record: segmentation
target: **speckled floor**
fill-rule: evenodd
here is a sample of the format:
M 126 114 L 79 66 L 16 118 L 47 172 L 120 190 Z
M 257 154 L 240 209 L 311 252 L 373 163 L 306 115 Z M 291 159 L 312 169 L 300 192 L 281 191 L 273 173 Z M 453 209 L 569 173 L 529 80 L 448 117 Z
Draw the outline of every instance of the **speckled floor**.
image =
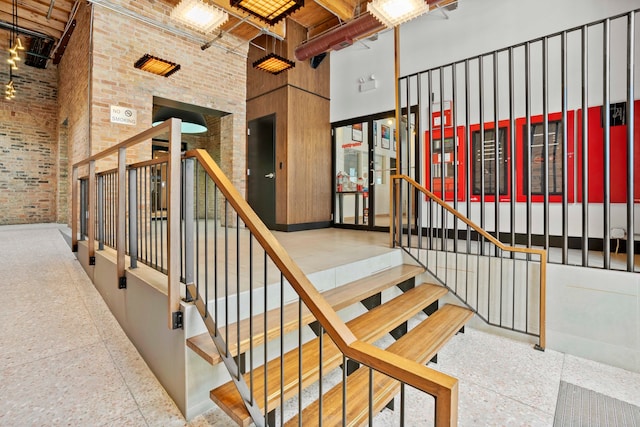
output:
M 212 410 L 187 422 L 124 334 L 66 244 L 60 232 L 62 225 L 0 226 L 0 301 L 4 321 L 0 333 L 0 426 L 47 426 L 62 425 L 85 426 L 225 426 L 233 424 L 218 410 Z M 551 426 L 561 380 L 640 406 L 640 374 L 630 372 L 549 350 L 543 352 L 533 351 L 529 345 L 467 328 L 466 333 L 458 335 L 439 354 L 438 363 L 430 365 L 460 379 L 459 425 L 464 426 L 505 425 L 530 425 Z M 407 425 L 431 425 L 432 400 L 408 391 L 408 396 L 414 403 L 424 399 L 418 414 L 410 412 Z M 322 233 L 301 233 L 287 235 L 298 240 L 299 250 L 309 250 L 306 258 L 315 263 L 310 269 L 321 268 L 310 254 Z M 386 411 L 375 420 L 378 426 L 397 425 L 397 412 Z M 357 232 L 348 234 L 348 239 L 382 242 L 387 238 L 384 234 L 378 238 Z

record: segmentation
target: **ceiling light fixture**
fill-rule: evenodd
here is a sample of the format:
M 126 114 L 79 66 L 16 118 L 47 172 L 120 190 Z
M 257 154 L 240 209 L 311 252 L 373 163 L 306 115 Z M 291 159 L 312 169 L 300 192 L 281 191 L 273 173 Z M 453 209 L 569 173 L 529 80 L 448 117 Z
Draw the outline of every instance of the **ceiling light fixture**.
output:
M 179 21 L 197 30 L 208 33 L 220 27 L 228 20 L 229 16 L 227 12 L 217 7 L 206 4 L 200 0 L 181 0 L 178 4 L 172 11 L 170 15 L 172 19 Z
M 152 125 L 156 126 L 165 121 L 171 118 L 177 118 L 181 119 L 181 133 L 186 133 L 190 134 L 206 132 L 208 129 L 204 116 L 200 113 L 163 106 L 159 108 L 153 116 Z
M 282 19 L 304 6 L 304 0 L 230 0 L 231 6 L 241 9 L 255 16 L 271 25 L 273 25 Z
M 429 11 L 429 5 L 423 0 L 374 0 L 368 4 L 367 9 L 370 13 L 384 25 L 390 28 L 394 27 L 408 21 Z
M 156 74 L 161 76 L 168 77 L 180 69 L 180 65 L 175 63 L 158 58 L 148 54 L 145 54 L 139 59 L 135 62 L 134 67 L 138 69 Z
M 276 75 L 282 72 L 290 69 L 295 67 L 295 63 L 289 60 L 274 53 L 271 53 L 253 63 L 253 67 Z

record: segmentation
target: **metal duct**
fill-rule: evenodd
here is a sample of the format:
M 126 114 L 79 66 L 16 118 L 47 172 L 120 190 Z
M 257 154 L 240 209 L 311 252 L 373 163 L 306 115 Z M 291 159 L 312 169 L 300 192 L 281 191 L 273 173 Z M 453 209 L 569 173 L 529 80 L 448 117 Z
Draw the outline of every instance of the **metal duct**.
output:
M 294 53 L 297 60 L 302 61 L 317 55 L 321 53 L 333 50 L 340 50 L 353 44 L 353 42 L 372 34 L 387 28 L 368 12 L 344 25 L 340 26 L 306 42 L 296 48 Z M 447 10 L 451 10 L 456 9 L 458 0 L 424 0 L 429 4 L 431 9 L 438 7 L 446 7 Z
M 334 50 L 339 50 L 348 46 L 352 45 L 354 41 L 365 36 L 385 29 L 386 27 L 379 22 L 375 17 L 368 13 L 366 13 L 361 16 L 351 21 L 346 24 L 308 41 L 296 48 L 294 53 L 297 60 L 302 61 L 327 51 Z

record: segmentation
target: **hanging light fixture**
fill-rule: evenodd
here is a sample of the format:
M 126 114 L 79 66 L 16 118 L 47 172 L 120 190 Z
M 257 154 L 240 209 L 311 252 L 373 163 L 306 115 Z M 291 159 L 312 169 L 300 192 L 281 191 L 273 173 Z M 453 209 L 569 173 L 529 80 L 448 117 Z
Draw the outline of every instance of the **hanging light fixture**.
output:
M 289 60 L 274 53 L 271 53 L 254 62 L 253 65 L 254 68 L 269 72 L 275 75 L 294 67 L 295 63 Z
M 272 52 L 261 58 L 253 62 L 253 67 L 257 69 L 265 71 L 275 75 L 295 67 L 295 62 L 292 61 L 276 53 L 276 38 L 273 38 Z M 268 51 L 267 47 L 265 42 L 265 51 Z M 280 44 L 281 50 L 283 44 Z
M 231 6 L 241 9 L 255 16 L 271 25 L 273 25 L 282 19 L 304 6 L 304 0 L 230 0 Z
M 172 11 L 170 15 L 172 19 L 179 21 L 197 30 L 208 33 L 220 27 L 228 20 L 229 16 L 227 12 L 217 7 L 203 3 L 201 0 L 181 0 Z
M 158 58 L 148 54 L 145 54 L 134 63 L 134 67 L 138 69 L 156 74 L 164 77 L 168 77 L 180 69 L 180 65 L 169 61 Z
M 429 5 L 423 0 L 374 0 L 367 5 L 367 10 L 384 25 L 390 28 L 394 27 L 408 21 L 429 11 Z
M 156 126 L 171 118 L 177 118 L 181 119 L 181 133 L 187 133 L 189 134 L 206 132 L 208 129 L 204 116 L 200 113 L 163 106 L 154 113 L 151 125 Z
M 19 50 L 25 50 L 18 34 L 18 5 L 17 0 L 12 0 L 12 24 L 9 36 L 9 58 L 6 60 L 9 65 L 9 81 L 5 86 L 5 99 L 10 100 L 15 98 L 16 91 L 14 86 L 13 75 L 13 71 L 18 69 L 17 64 L 21 59 L 18 53 Z

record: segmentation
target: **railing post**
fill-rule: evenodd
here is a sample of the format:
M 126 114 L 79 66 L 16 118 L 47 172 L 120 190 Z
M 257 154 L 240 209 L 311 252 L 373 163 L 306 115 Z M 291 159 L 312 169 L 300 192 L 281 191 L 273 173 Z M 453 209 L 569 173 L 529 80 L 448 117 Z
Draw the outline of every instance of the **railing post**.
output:
M 71 207 L 71 228 L 72 252 L 78 252 L 78 212 L 79 208 L 78 191 L 78 170 L 77 166 L 72 168 L 71 189 L 72 194 Z
M 181 179 L 180 169 L 181 161 L 180 157 L 181 139 L 181 120 L 173 118 L 170 121 L 169 151 L 167 185 L 168 189 L 167 231 L 168 239 L 167 251 L 168 261 L 167 269 L 168 283 L 168 325 L 170 329 L 176 329 L 182 326 L 180 311 L 180 243 L 180 187 Z
M 540 255 L 540 300 L 539 317 L 540 315 L 539 324 L 539 344 L 534 348 L 544 351 L 546 344 L 546 281 L 547 259 L 547 254 L 545 253 L 544 255 Z
M 97 179 L 97 228 L 98 250 L 104 250 L 104 197 L 104 176 L 98 176 Z
M 117 172 L 118 176 L 117 203 L 116 241 L 117 255 L 117 265 L 118 289 L 126 289 L 125 261 L 126 247 L 126 162 L 126 148 L 118 148 L 118 168 Z
M 89 161 L 89 172 L 87 194 L 88 192 L 88 225 L 87 229 L 88 247 L 88 253 L 89 265 L 95 265 L 95 234 L 96 194 L 96 188 L 95 161 Z
M 190 158 L 185 160 L 184 169 L 184 193 L 182 198 L 184 205 L 183 211 L 184 213 L 185 245 L 185 264 L 184 268 L 185 282 L 188 284 L 195 283 L 194 268 L 195 268 L 194 243 L 194 179 L 194 167 L 195 159 Z M 187 289 L 186 301 L 192 300 Z
M 138 210 L 137 197 L 137 169 L 130 169 L 129 172 L 129 243 L 130 268 L 137 268 L 138 244 L 137 217 Z

